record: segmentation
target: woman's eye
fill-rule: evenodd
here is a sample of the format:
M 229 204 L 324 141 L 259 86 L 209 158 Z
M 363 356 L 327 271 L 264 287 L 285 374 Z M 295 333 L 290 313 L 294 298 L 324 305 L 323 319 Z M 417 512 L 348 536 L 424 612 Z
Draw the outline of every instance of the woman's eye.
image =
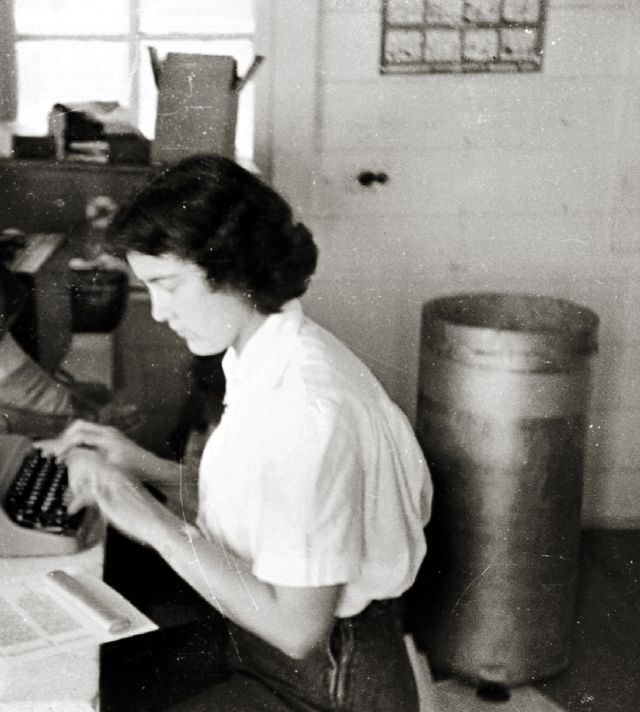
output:
M 176 290 L 178 286 L 178 282 L 175 280 L 168 280 L 160 283 L 161 289 L 166 293 L 172 293 Z

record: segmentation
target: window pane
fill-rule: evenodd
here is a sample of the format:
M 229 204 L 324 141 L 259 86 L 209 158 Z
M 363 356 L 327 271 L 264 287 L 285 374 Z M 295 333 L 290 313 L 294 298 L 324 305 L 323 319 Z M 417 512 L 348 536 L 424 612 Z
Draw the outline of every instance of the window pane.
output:
M 92 34 L 97 35 L 123 34 L 128 32 L 129 22 L 129 0 L 90 0 L 15 0 L 15 15 L 16 29 L 19 34 L 78 35 Z
M 149 34 L 183 33 L 192 34 L 208 33 L 213 34 L 240 33 L 253 33 L 254 26 L 253 0 L 177 0 L 150 0 L 140 0 L 140 28 L 142 32 Z
M 25 41 L 17 43 L 17 67 L 19 76 L 18 119 L 19 131 L 25 134 L 42 135 L 47 134 L 47 116 L 54 103 L 90 101 L 119 101 L 124 107 L 129 104 L 130 84 L 127 43 L 121 42 L 88 42 L 65 40 Z
M 143 43 L 140 56 L 139 86 L 140 90 L 139 115 L 140 117 L 139 126 L 145 135 L 152 139 L 155 132 L 155 122 L 157 99 L 157 93 L 148 56 L 148 46 L 154 46 L 162 59 L 169 52 L 181 52 L 199 54 L 233 55 L 238 63 L 238 73 L 242 77 L 254 59 L 253 42 L 246 40 L 223 40 L 219 41 L 147 41 Z M 251 81 L 241 92 L 238 110 L 238 120 L 236 136 L 236 149 L 239 157 L 251 158 L 253 153 L 254 89 Z

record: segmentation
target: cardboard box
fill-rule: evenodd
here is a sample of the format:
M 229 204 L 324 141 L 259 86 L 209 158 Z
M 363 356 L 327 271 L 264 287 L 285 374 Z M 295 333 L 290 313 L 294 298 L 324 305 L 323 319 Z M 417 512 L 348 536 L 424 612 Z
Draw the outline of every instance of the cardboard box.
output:
M 169 53 L 164 61 L 160 61 L 154 48 L 150 48 L 151 61 L 158 92 L 155 138 L 151 150 L 151 159 L 153 163 L 173 162 L 186 156 L 198 153 L 217 153 L 233 159 L 235 152 L 235 142 L 239 93 L 253 75 L 263 58 L 258 55 L 243 78 L 238 77 L 235 57 L 230 56 L 175 53 Z

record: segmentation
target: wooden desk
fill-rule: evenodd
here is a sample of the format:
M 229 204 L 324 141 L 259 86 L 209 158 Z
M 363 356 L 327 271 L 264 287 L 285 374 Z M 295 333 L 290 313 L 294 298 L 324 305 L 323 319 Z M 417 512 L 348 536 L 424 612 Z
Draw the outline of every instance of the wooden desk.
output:
M 103 644 L 100 653 L 100 712 L 150 712 L 178 702 L 226 677 L 228 673 L 225 654 L 226 628 L 221 616 L 163 561 L 157 553 L 132 541 L 110 528 L 107 533 L 104 575 L 105 581 L 158 624 L 159 630 L 150 633 Z
M 6 668 L 0 670 L 0 712 L 95 712 L 98 708 L 99 676 L 99 645 L 45 659 L 9 663 Z M 94 575 L 102 577 L 104 556 L 104 546 L 101 542 L 80 553 L 68 556 L 9 558 L 0 558 L 0 595 L 2 591 L 2 583 L 58 568 L 77 567 Z

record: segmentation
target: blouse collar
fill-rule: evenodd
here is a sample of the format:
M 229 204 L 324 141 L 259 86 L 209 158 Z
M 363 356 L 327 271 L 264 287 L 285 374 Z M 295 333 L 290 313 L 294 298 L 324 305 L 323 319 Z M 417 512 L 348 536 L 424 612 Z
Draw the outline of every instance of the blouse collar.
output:
M 303 319 L 303 311 L 299 299 L 288 301 L 282 308 L 280 312 L 269 315 L 247 342 L 239 355 L 233 346 L 228 348 L 222 360 L 222 366 L 226 380 L 225 405 L 229 405 L 240 397 L 242 393 L 252 393 L 258 390 L 272 387 L 278 382 L 291 359 Z

